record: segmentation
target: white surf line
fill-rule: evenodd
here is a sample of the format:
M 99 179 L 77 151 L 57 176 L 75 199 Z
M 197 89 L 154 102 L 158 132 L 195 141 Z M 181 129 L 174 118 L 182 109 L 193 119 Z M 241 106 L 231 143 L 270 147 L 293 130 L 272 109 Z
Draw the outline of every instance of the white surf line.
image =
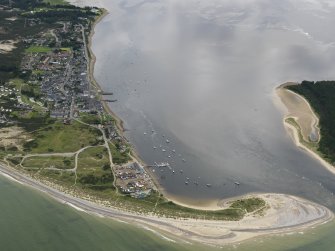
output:
M 176 241 L 165 236 L 159 232 L 155 230 L 153 230 L 153 229 L 146 226 L 143 226 L 141 225 L 142 228 L 153 233 L 163 239 L 170 242 L 176 243 Z
M 65 202 L 65 204 L 75 209 L 75 210 L 79 210 L 77 211 L 88 213 L 88 212 L 81 208 L 76 206 L 69 202 Z
M 22 185 L 23 185 L 25 184 L 20 181 L 16 179 L 11 176 L 4 173 L 0 171 L 0 174 L 10 180 L 18 183 Z

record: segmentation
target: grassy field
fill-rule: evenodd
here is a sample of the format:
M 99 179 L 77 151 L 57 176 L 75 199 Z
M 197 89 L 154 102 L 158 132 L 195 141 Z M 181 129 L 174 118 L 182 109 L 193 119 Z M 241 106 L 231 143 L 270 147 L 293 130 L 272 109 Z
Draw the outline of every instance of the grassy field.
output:
M 28 48 L 24 51 L 27 53 L 46 53 L 52 51 L 52 48 L 40 46 L 32 46 Z
M 37 157 L 32 157 L 26 158 L 22 164 L 25 168 L 36 168 L 40 169 L 47 168 L 51 167 L 61 169 L 70 169 L 75 167 L 74 161 L 74 157 L 65 157 L 53 156 L 45 157 L 35 156 Z
M 29 142 L 24 145 L 26 152 L 35 153 L 48 153 L 55 152 L 57 153 L 74 152 L 86 146 L 92 145 L 96 145 L 101 143 L 101 132 L 98 130 L 81 124 L 77 122 L 73 121 L 71 125 L 65 125 L 59 121 L 40 130 L 38 130 L 32 133 L 34 140 Z
M 113 163 L 116 164 L 122 164 L 126 163 L 131 160 L 131 159 L 128 153 L 129 153 L 129 150 L 128 150 L 125 152 L 121 153 L 117 148 L 115 144 L 109 143 L 110 148 L 113 158 Z
M 69 3 L 67 1 L 63 0 L 43 0 L 43 2 L 48 3 L 51 5 L 68 5 Z
M 39 172 L 33 171 L 31 171 L 36 173 L 34 174 L 40 176 L 44 179 L 49 180 L 57 180 L 57 184 L 72 189 L 75 183 L 75 174 L 72 172 L 68 172 L 56 171 L 41 169 L 43 170 L 37 171 Z
M 253 212 L 254 211 L 260 209 L 260 207 L 265 206 L 265 202 L 261 199 L 257 198 L 248 198 L 250 199 L 238 200 L 234 201 L 230 206 L 230 208 L 245 210 L 246 210 L 247 213 Z
M 78 179 L 78 183 L 82 186 L 95 190 L 103 190 L 110 189 L 114 190 L 113 182 L 114 178 L 111 169 L 107 149 L 104 147 L 98 146 L 100 147 L 89 148 L 84 151 L 79 155 L 78 162 L 78 167 L 77 171 Z
M 84 122 L 85 123 L 92 125 L 94 125 L 101 124 L 101 120 L 99 116 L 95 114 L 85 113 L 81 113 L 80 116 L 80 120 Z
M 68 47 L 64 47 L 59 49 L 62 51 L 70 52 L 71 50 L 72 49 Z
M 108 153 L 106 148 L 101 146 L 97 146 L 99 147 L 89 148 L 84 151 L 80 153 L 78 160 L 78 171 L 82 172 L 87 171 L 99 171 L 103 170 L 103 166 L 106 164 L 109 165 L 109 160 Z

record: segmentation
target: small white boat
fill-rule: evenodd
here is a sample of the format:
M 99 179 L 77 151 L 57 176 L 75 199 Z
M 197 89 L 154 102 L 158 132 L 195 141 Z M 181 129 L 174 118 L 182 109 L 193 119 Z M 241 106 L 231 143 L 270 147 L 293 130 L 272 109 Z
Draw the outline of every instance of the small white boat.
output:
M 170 143 L 170 142 L 167 138 L 166 143 Z
M 234 182 L 235 185 L 239 186 L 241 184 L 238 182 Z
M 161 150 L 164 152 L 166 152 L 166 150 L 164 149 Z
M 213 185 L 209 184 L 206 184 L 207 187 L 211 187 Z
M 170 154 L 168 157 L 169 158 L 171 158 Z

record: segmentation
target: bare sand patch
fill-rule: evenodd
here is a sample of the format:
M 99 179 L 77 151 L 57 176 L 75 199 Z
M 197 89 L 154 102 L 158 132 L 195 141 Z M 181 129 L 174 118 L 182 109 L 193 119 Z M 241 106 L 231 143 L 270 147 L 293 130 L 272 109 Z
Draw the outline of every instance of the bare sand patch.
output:
M 16 48 L 18 48 L 14 45 L 18 42 L 17 41 L 11 40 L 4 40 L 0 41 L 0 53 L 4 54 L 9 52 L 15 49 Z
M 16 147 L 21 150 L 22 150 L 22 144 L 29 139 L 31 138 L 29 136 L 22 128 L 15 126 L 11 127 L 5 128 L 0 129 L 0 146 L 3 147 L 7 148 L 12 147 Z
M 294 232 L 332 219 L 333 215 L 331 211 L 324 207 L 303 199 L 293 196 L 281 194 L 254 194 L 242 197 L 245 198 L 250 196 L 255 197 L 259 197 L 265 200 L 267 204 L 264 209 L 259 212 L 249 214 L 239 221 L 221 221 L 199 220 L 186 219 L 182 220 L 178 219 L 158 218 L 158 222 L 144 221 L 142 222 L 181 237 L 208 244 L 221 245 L 238 242 L 259 236 L 271 234 L 290 232 Z
M 288 118 L 294 118 L 296 122 L 300 127 L 303 138 L 306 142 L 318 142 L 320 138 L 320 131 L 318 126 L 319 122 L 319 118 L 317 116 L 314 112 L 307 100 L 303 97 L 281 86 L 282 87 L 276 88 L 276 92 L 281 101 L 285 106 L 287 111 L 285 117 Z M 311 140 L 312 137 L 315 140 Z M 285 85 L 292 84 L 288 83 Z
M 6 20 L 11 21 L 15 21 L 19 18 L 15 16 L 12 17 L 6 18 L 4 19 Z

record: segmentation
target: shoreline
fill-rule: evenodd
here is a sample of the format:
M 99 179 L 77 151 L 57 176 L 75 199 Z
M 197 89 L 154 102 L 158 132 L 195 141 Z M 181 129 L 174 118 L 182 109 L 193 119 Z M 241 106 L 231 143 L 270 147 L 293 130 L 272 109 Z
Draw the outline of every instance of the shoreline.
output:
M 301 138 L 301 134 L 300 129 L 289 123 L 285 120 L 292 118 L 295 122 L 300 127 L 299 123 L 298 123 L 296 118 L 290 115 L 291 111 L 290 111 L 289 107 L 286 106 L 285 101 L 285 96 L 281 94 L 278 90 L 283 90 L 287 85 L 298 84 L 289 82 L 281 85 L 276 88 L 275 89 L 276 98 L 275 102 L 279 107 L 280 110 L 284 113 L 283 122 L 285 129 L 292 139 L 295 145 L 299 148 L 305 151 L 312 157 L 317 160 L 329 171 L 333 174 L 335 174 L 335 167 L 322 157 L 319 152 L 315 151 L 310 147 L 305 144 L 308 143 Z M 316 117 L 316 123 L 314 126 L 319 129 L 319 119 L 312 108 L 309 102 L 305 98 L 300 95 L 293 92 L 294 91 L 286 90 L 304 100 L 308 106 L 310 110 L 311 116 Z M 314 143 L 319 143 L 321 136 L 319 133 L 319 140 Z
M 122 208 L 119 203 L 109 207 L 105 200 L 100 200 L 93 195 L 82 193 L 77 193 L 71 188 L 54 183 L 47 179 L 40 178 L 22 171 L 15 170 L 10 164 L 0 164 L 0 174 L 9 179 L 30 187 L 38 191 L 46 194 L 56 200 L 79 211 L 92 215 L 111 218 L 115 220 L 119 220 L 145 227 L 156 228 L 161 232 L 166 232 L 178 238 L 190 240 L 212 245 L 223 245 L 238 242 L 259 236 L 280 233 L 293 232 L 298 229 L 305 229 L 311 226 L 315 226 L 329 221 L 334 218 L 333 212 L 323 206 L 301 198 L 289 195 L 279 194 L 250 194 L 239 197 L 239 199 L 244 199 L 256 197 L 266 202 L 259 208 L 249 213 L 245 207 L 240 205 L 232 210 L 239 211 L 243 211 L 244 217 L 240 220 L 235 221 L 231 220 L 210 220 L 210 216 L 205 210 L 203 214 L 194 215 L 195 220 L 187 216 L 181 219 L 179 211 L 173 218 L 167 213 L 157 216 L 153 210 L 141 214 L 141 210 L 133 211 L 128 208 Z M 95 26 L 108 14 L 107 10 L 103 9 L 100 16 L 96 18 L 90 27 L 88 36 L 84 36 L 86 59 L 90 62 L 87 62 L 87 71 L 90 83 L 90 87 L 95 89 L 105 112 L 111 115 L 115 120 L 118 133 L 122 138 L 124 130 L 122 120 L 115 115 L 109 105 L 105 102 L 101 102 L 102 89 L 94 77 L 94 68 L 96 59 L 91 49 Z M 222 201 L 220 209 L 228 209 L 230 204 L 235 198 L 230 198 Z M 131 157 L 139 163 L 144 163 L 137 154 L 136 150 L 132 146 Z M 158 189 L 159 193 L 163 192 L 163 188 L 159 188 L 156 183 L 150 172 L 147 171 Z M 172 200 L 168 196 L 164 198 Z M 185 205 L 191 208 L 193 206 Z M 158 199 L 155 206 L 157 206 Z
M 119 135 L 124 138 L 128 143 L 129 141 L 124 135 L 125 129 L 123 119 L 119 118 L 117 114 L 115 114 L 107 102 L 101 100 L 103 96 L 99 93 L 103 92 L 103 90 L 99 83 L 96 80 L 94 76 L 94 70 L 96 61 L 96 57 L 92 49 L 92 43 L 96 25 L 102 21 L 104 17 L 105 17 L 109 14 L 108 9 L 102 8 L 103 12 L 95 21 L 92 26 L 88 39 L 87 49 L 89 52 L 88 75 L 91 86 L 95 89 L 101 103 L 105 112 L 112 116 L 115 121 L 116 127 Z M 176 204 L 194 209 L 201 209 L 205 210 L 208 209 L 213 210 L 211 206 L 206 206 L 199 208 L 191 204 L 182 203 L 178 200 L 176 200 L 171 196 L 164 192 L 164 188 L 160 185 L 158 179 L 151 171 L 146 168 L 147 164 L 145 162 L 140 156 L 135 147 L 130 143 L 131 150 L 130 155 L 131 158 L 147 169 L 147 172 L 151 179 L 158 193 L 163 195 L 166 199 L 175 203 Z M 210 202 L 211 205 L 214 202 Z M 216 209 L 220 209 L 219 207 Z
M 182 219 L 168 218 L 124 211 L 113 207 L 107 207 L 101 203 L 89 201 L 81 198 L 75 197 L 65 192 L 60 191 L 31 177 L 29 177 L 0 163 L 0 174 L 11 180 L 30 187 L 37 191 L 42 192 L 54 199 L 74 209 L 94 216 L 107 217 L 113 220 L 121 221 L 139 226 L 145 229 L 157 229 L 160 235 L 167 233 L 177 239 L 199 242 L 204 244 L 221 246 L 229 244 L 236 243 L 253 238 L 272 234 L 287 233 L 291 233 L 298 230 L 308 230 L 308 228 L 324 224 L 334 219 L 334 213 L 325 207 L 295 196 L 280 194 L 257 194 L 257 196 L 265 200 L 267 204 L 264 208 L 256 212 L 246 215 L 241 221 L 222 221 L 195 219 Z M 256 196 L 255 194 L 242 197 Z
M 193 233 L 191 231 L 187 230 L 182 231 L 182 227 L 179 225 L 181 221 L 172 223 L 168 228 L 167 226 L 166 221 L 173 221 L 173 219 L 153 217 L 160 220 L 159 224 L 154 224 L 152 219 L 149 215 L 145 216 L 141 216 L 142 219 L 137 218 L 137 222 L 168 232 L 173 235 L 183 237 L 187 236 L 187 239 L 198 241 L 207 244 L 212 244 L 219 245 L 237 242 L 255 237 L 261 235 L 265 235 L 286 232 L 291 232 L 297 229 L 313 226 L 330 221 L 334 217 L 332 212 L 327 208 L 300 198 L 288 195 L 277 195 L 273 194 L 270 196 L 277 196 L 287 198 L 294 198 L 294 202 L 302 201 L 302 204 L 314 205 L 318 212 L 322 211 L 324 212 L 323 216 L 312 220 L 305 220 L 296 224 L 285 226 L 275 226 L 249 229 L 247 228 L 241 229 L 240 227 L 242 222 L 248 221 L 248 216 L 237 222 L 238 226 L 230 230 L 224 229 L 230 233 L 218 236 L 217 235 L 218 224 L 221 226 L 228 222 L 218 221 L 211 221 L 215 224 L 214 231 L 214 237 L 207 235 L 209 230 L 205 228 L 205 231 L 199 231 L 203 234 Z M 230 198 L 223 200 L 214 200 L 204 206 L 199 207 L 195 206 L 175 200 L 171 196 L 167 196 L 163 193 L 164 189 L 159 185 L 152 173 L 148 169 L 148 173 L 153 181 L 159 193 L 164 195 L 165 198 L 177 204 L 197 209 L 210 210 L 214 210 L 223 209 L 226 204 L 237 198 Z M 103 90 L 94 77 L 94 69 L 96 58 L 92 50 L 92 38 L 95 32 L 94 29 L 99 22 L 108 14 L 107 10 L 103 8 L 103 14 L 98 18 L 97 18 L 92 26 L 88 39 L 88 49 L 90 54 L 89 71 L 89 78 L 92 86 L 96 88 L 98 92 Z M 116 121 L 116 125 L 119 133 L 123 138 L 125 130 L 123 126 L 123 122 L 112 110 L 106 102 L 102 102 L 105 111 L 111 115 Z M 133 145 L 131 145 L 131 157 L 145 166 L 145 163 L 139 156 Z M 252 196 L 260 196 L 268 203 L 268 199 L 265 199 L 266 195 L 258 194 L 254 193 L 238 197 L 239 198 L 246 198 Z M 204 223 L 209 225 L 210 221 L 193 220 L 202 228 Z M 85 211 L 84 209 L 70 201 L 71 206 L 80 208 Z M 195 226 L 191 224 L 191 229 L 193 230 Z M 115 210 L 120 213 L 119 209 L 110 209 Z M 182 233 L 177 235 L 176 231 L 178 231 Z M 121 217 L 121 220 L 128 221 Z M 167 229 L 162 228 L 162 226 L 167 227 Z M 270 210 L 266 209 L 268 214 Z M 278 207 L 277 203 L 274 207 Z M 131 214 L 127 214 L 132 218 Z M 163 220 L 165 224 L 161 224 Z M 248 222 L 247 226 L 251 225 Z M 302 206 L 304 211 L 306 209 Z M 193 221 L 189 219 L 186 221 Z M 211 230 L 213 232 L 213 226 Z M 193 235 L 193 238 L 189 237 Z M 120 211 L 124 214 L 125 212 Z M 99 98 L 101 99 L 101 94 Z

